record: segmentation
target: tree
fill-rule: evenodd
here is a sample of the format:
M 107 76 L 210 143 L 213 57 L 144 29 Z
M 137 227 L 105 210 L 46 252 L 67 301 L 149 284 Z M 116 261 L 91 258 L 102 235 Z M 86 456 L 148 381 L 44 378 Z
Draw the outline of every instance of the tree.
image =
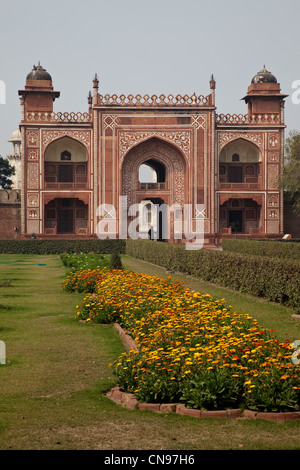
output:
M 120 255 L 116 252 L 113 252 L 111 255 L 110 268 L 113 269 L 120 270 L 118 269 L 123 269 L 123 267 Z
M 10 189 L 12 184 L 12 179 L 11 181 L 10 177 L 15 174 L 15 167 L 10 164 L 9 160 L 0 156 L 0 188 L 5 189 Z
M 285 151 L 285 160 L 282 179 L 281 183 L 284 190 L 290 195 L 293 200 L 295 212 L 300 214 L 300 131 L 291 131 L 288 136 L 286 140 Z

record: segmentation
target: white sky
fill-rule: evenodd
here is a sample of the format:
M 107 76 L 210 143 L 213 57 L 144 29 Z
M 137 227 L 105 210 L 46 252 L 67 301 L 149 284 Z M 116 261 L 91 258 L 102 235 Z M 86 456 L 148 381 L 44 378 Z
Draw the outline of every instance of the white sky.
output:
M 18 90 L 24 88 L 27 75 L 38 61 L 52 76 L 54 88 L 62 93 L 54 104 L 54 111 L 87 111 L 87 96 L 92 87 L 93 76 L 97 72 L 100 82 L 99 93 L 104 94 L 178 94 L 208 94 L 210 77 L 213 72 L 216 82 L 216 104 L 218 113 L 247 113 L 247 107 L 241 99 L 245 95 L 253 77 L 264 65 L 278 78 L 283 93 L 290 95 L 286 102 L 286 117 L 287 131 L 300 128 L 299 118 L 300 105 L 293 104 L 291 98 L 293 81 L 300 80 L 300 50 L 299 46 L 300 0 L 217 0 L 211 1 L 195 0 L 0 0 L 0 80 L 6 83 L 6 104 L 0 104 L 0 155 L 4 156 L 12 151 L 8 141 L 20 122 L 20 112 Z

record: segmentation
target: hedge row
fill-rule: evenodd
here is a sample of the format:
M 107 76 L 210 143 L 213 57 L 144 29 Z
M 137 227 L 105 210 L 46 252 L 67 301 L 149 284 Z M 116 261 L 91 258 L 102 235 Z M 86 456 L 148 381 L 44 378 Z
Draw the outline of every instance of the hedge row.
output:
M 222 239 L 222 247 L 224 251 L 228 252 L 232 252 L 244 254 L 273 257 L 288 259 L 300 260 L 300 243 L 294 242 L 287 243 L 285 242 L 279 243 L 276 241 L 250 240 L 248 239 L 245 240 L 239 239 Z
M 300 262 L 293 260 L 284 260 L 277 258 L 254 256 L 208 249 L 203 249 L 195 251 L 186 250 L 184 246 L 176 245 L 145 240 L 133 240 L 127 239 L 126 254 L 162 266 L 169 270 L 187 273 L 207 281 L 245 293 L 265 298 L 271 301 L 281 303 L 296 309 L 300 309 Z
M 77 239 L 71 240 L 57 239 L 39 239 L 19 240 L 0 239 L 0 253 L 13 254 L 50 254 L 73 253 L 85 253 L 92 252 L 102 254 L 106 254 L 114 252 L 125 253 L 125 240 L 115 240 L 109 239 L 105 240 L 93 239 Z

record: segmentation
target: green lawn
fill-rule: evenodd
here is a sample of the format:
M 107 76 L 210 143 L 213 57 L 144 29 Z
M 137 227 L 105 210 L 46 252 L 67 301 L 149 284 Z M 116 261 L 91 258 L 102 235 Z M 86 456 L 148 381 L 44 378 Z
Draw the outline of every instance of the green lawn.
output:
M 0 255 L 0 262 L 46 263 L 46 266 L 0 264 L 0 286 L 3 279 L 11 279 L 11 285 L 0 287 L 0 339 L 5 342 L 7 350 L 7 364 L 0 366 L 0 449 L 49 450 L 53 449 L 122 450 L 143 449 L 162 450 L 243 449 L 300 449 L 299 429 L 300 423 L 295 421 L 279 424 L 262 420 L 197 419 L 178 415 L 162 414 L 121 408 L 102 394 L 116 384 L 108 366 L 123 350 L 121 342 L 110 325 L 81 324 L 75 317 L 75 307 L 85 295 L 67 293 L 60 287 L 66 272 L 58 255 Z M 235 310 L 251 311 L 263 326 L 275 328 L 278 336 L 293 338 L 299 337 L 299 321 L 291 319 L 291 311 L 271 304 L 209 285 L 205 285 L 192 278 L 185 278 L 186 284 L 195 289 L 205 290 L 217 297 L 225 297 Z M 151 274 L 166 275 L 163 269 L 123 256 L 124 267 Z M 185 277 L 176 275 L 177 280 Z

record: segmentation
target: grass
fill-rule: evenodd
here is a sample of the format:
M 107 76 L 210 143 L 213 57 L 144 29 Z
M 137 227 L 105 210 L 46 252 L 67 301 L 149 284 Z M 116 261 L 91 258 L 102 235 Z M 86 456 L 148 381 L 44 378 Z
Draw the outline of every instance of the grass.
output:
M 116 383 L 108 366 L 123 350 L 119 337 L 115 334 L 111 325 L 81 324 L 75 317 L 75 307 L 83 298 L 84 294 L 73 294 L 63 291 L 61 284 L 67 270 L 57 255 L 0 255 L 0 262 L 33 262 L 46 263 L 46 266 L 26 265 L 0 265 L 0 279 L 10 279 L 10 283 L 0 288 L 0 304 L 8 305 L 10 309 L 0 309 L 0 339 L 6 343 L 7 353 L 7 365 L 0 365 L 0 449 L 45 450 L 162 450 L 273 449 L 300 449 L 299 434 L 300 422 L 293 421 L 279 424 L 262 420 L 221 420 L 209 418 L 203 420 L 177 415 L 159 414 L 119 407 L 103 394 Z M 261 315 L 260 322 L 275 323 L 275 313 L 279 312 L 278 332 L 288 337 L 299 337 L 299 323 L 291 318 L 289 309 L 277 310 L 278 306 L 209 285 L 205 286 L 197 280 L 182 276 L 189 286 L 202 290 L 206 287 L 212 290 L 214 296 L 226 298 L 236 310 L 252 309 Z M 122 257 L 124 267 L 151 274 L 166 275 L 164 269 L 126 257 Z

